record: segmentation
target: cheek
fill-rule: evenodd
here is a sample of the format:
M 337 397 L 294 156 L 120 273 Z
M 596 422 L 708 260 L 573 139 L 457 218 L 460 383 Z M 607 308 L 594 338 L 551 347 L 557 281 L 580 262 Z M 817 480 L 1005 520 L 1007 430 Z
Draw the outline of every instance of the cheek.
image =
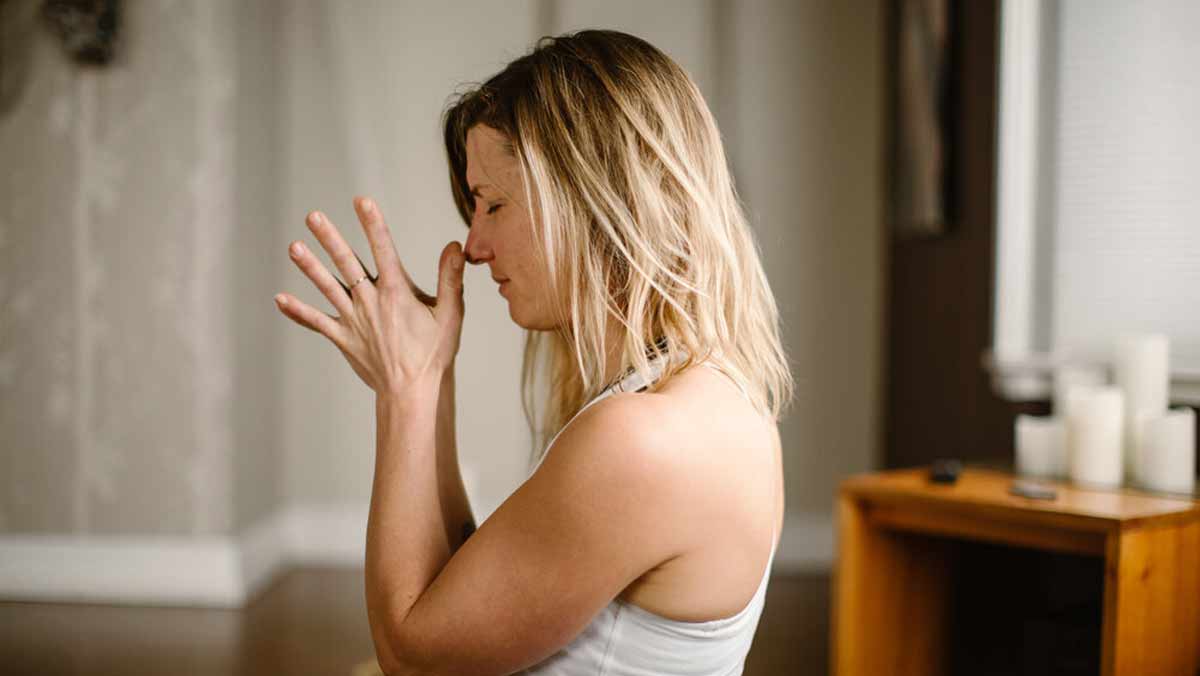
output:
M 496 242 L 496 247 L 498 255 L 502 253 L 509 262 L 509 267 L 515 271 L 524 279 L 532 278 L 536 279 L 541 276 L 539 263 L 529 223 L 524 217 L 514 222 L 506 224 L 504 240 Z

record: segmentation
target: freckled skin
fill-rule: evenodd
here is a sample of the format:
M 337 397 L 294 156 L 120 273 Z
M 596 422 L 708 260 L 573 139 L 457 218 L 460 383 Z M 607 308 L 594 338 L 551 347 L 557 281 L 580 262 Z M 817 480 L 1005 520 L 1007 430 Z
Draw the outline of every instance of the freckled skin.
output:
M 479 186 L 469 234 L 464 249 L 468 262 L 476 265 L 487 264 L 493 277 L 508 279 L 505 290 L 510 316 L 520 327 L 533 330 L 551 330 L 556 327 L 551 300 L 548 293 L 549 277 L 544 264 L 535 254 L 531 223 L 525 203 L 525 189 L 518 161 L 503 150 L 504 137 L 500 132 L 484 125 L 477 125 L 468 131 L 466 147 L 467 155 L 466 175 L 468 188 Z

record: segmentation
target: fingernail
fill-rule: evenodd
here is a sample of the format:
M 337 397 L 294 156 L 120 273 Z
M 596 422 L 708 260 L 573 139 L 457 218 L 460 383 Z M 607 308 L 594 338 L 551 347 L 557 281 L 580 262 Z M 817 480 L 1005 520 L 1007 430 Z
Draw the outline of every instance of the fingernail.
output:
M 374 210 L 374 205 L 373 201 L 369 198 L 363 198 L 360 203 L 360 207 L 364 213 L 370 213 Z
M 317 212 L 313 212 L 308 216 L 308 221 L 311 225 L 316 226 L 320 224 L 321 220 L 321 215 Z
M 291 245 L 290 249 L 292 256 L 300 256 L 303 252 L 303 246 L 300 242 L 296 242 Z
M 281 294 L 277 294 L 274 298 L 274 300 L 277 304 L 277 305 L 281 307 L 286 306 L 287 302 L 285 297 Z

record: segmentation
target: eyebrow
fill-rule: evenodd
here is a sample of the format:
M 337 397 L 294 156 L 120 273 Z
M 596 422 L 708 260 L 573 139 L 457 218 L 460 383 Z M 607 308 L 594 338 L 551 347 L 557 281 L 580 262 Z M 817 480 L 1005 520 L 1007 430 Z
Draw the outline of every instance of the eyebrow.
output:
M 480 190 L 483 187 L 495 188 L 491 184 L 487 183 L 480 183 L 482 184 L 477 184 L 471 187 L 470 194 L 474 196 L 482 197 Z

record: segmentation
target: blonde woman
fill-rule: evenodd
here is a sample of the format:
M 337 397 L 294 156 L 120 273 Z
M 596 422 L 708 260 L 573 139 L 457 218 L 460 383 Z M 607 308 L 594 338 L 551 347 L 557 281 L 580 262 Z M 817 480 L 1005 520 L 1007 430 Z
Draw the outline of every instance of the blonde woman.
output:
M 328 219 L 314 211 L 307 223 L 350 285 L 344 285 L 297 242 L 292 257 L 340 313 L 334 318 L 281 293 L 281 310 L 291 319 L 330 338 L 376 395 L 377 453 L 367 537 L 365 598 L 378 661 L 387 674 L 739 674 L 757 625 L 785 509 L 777 422 L 793 388 L 780 340 L 777 309 L 728 170 L 719 132 L 697 86 L 677 64 L 644 40 L 614 31 L 586 31 L 546 39 L 485 83 L 458 96 L 443 118 L 451 191 L 468 231 L 465 247 L 451 241 L 441 253 L 437 294 L 428 297 L 407 277 L 377 204 L 362 197 L 354 203 L 379 271 L 373 279 Z M 463 264 L 486 266 L 515 323 L 528 330 L 522 398 L 538 446 L 530 476 L 476 531 L 457 465 L 454 426 L 454 367 L 463 316 Z M 534 401 L 541 382 L 545 405 Z

